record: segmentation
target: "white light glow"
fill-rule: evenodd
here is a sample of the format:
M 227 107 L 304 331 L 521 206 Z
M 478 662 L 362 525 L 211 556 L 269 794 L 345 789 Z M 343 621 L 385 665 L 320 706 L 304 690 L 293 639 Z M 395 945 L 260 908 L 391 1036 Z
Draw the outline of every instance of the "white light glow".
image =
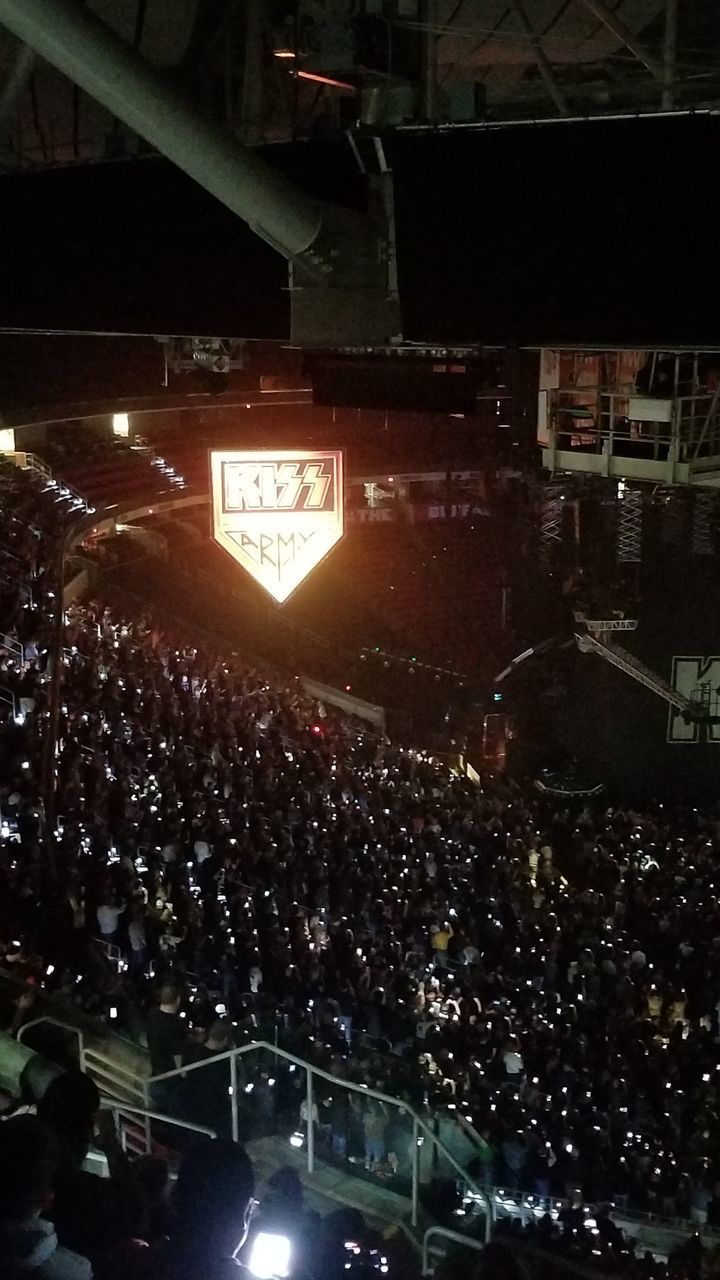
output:
M 249 1271 L 260 1280 L 270 1280 L 275 1277 L 283 1278 L 288 1276 L 291 1252 L 291 1246 L 288 1237 L 273 1233 L 259 1232 L 253 1239 L 249 1258 L 247 1264 Z

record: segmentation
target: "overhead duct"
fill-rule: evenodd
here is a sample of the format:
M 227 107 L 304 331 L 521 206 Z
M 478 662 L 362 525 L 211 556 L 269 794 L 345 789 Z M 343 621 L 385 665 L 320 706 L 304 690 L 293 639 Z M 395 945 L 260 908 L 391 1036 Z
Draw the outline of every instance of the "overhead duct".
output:
M 398 331 L 397 301 L 388 297 L 386 273 L 377 265 L 384 260 L 377 246 L 385 231 L 381 223 L 317 202 L 211 122 L 204 119 L 180 97 L 172 85 L 93 14 L 71 0 L 0 0 L 0 23 L 218 199 L 290 262 L 293 297 L 293 340 L 310 345 L 383 341 Z

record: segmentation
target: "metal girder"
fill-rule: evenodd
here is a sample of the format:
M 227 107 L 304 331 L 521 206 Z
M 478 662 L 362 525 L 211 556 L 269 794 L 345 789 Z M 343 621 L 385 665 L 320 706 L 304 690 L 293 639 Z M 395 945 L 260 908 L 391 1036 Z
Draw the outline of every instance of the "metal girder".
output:
M 386 343 L 401 334 L 400 307 L 388 267 L 388 246 L 392 236 L 392 200 L 373 196 L 367 215 L 317 202 L 242 145 L 231 134 L 200 115 L 180 97 L 171 84 L 93 14 L 71 0 L 0 0 L 0 23 L 219 200 L 288 261 L 290 268 L 291 338 L 300 345 L 324 347 L 346 344 Z M 381 175 L 386 187 L 392 181 L 389 172 Z
M 681 712 L 697 717 L 702 714 L 700 707 L 675 689 L 632 654 L 610 640 L 606 636 L 598 637 L 583 633 L 576 633 L 575 639 L 581 652 L 593 652 L 661 698 Z
M 606 6 L 603 0 L 581 0 L 584 6 L 615 35 L 617 39 L 629 49 L 661 85 L 665 84 L 665 69 L 662 62 L 646 51 L 633 32 L 625 24 L 619 16 Z
M 261 237 L 285 257 L 300 262 L 319 238 L 323 223 L 322 207 L 279 174 L 189 107 L 171 85 L 91 12 L 69 0 L 0 0 L 0 23 L 174 163 L 240 217 Z
M 523 31 L 529 38 L 532 44 L 540 75 L 560 115 L 569 116 L 569 108 L 564 95 L 558 83 L 539 36 L 534 30 L 527 16 L 521 0 L 510 0 L 510 6 L 516 17 Z
M 552 556 L 554 547 L 562 546 L 562 523 L 564 507 L 561 486 L 554 484 L 548 484 L 543 499 L 540 521 L 540 530 L 541 552 L 544 558 L 548 559 Z
M 642 531 L 643 497 L 641 489 L 626 489 L 622 496 L 618 495 L 617 563 L 640 564 L 642 556 Z

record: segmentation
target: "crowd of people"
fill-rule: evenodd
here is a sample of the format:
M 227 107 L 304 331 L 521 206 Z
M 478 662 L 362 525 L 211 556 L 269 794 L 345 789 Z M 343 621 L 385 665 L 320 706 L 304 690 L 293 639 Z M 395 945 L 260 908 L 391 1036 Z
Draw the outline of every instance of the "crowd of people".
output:
M 711 1276 L 715 1263 L 715 1253 L 705 1247 L 697 1233 L 678 1242 L 669 1252 L 667 1259 L 659 1257 L 650 1250 L 638 1251 L 604 1208 L 593 1218 L 584 1217 L 581 1211 L 568 1206 L 556 1221 L 548 1214 L 530 1224 L 516 1220 L 499 1222 L 492 1245 L 488 1246 L 486 1264 L 498 1250 L 505 1276 L 514 1276 L 516 1280 L 552 1280 L 560 1272 L 631 1278 L 635 1280 L 675 1280 L 680 1277 L 697 1278 Z
M 168 1163 L 157 1155 L 130 1160 L 119 1143 L 110 1112 L 101 1110 L 98 1088 L 87 1076 L 76 1070 L 53 1079 L 31 1114 L 24 1108 L 0 1120 L 0 1264 L 3 1280 L 125 1280 L 225 1280 L 240 1273 L 261 1277 L 272 1274 L 263 1265 L 262 1248 L 279 1244 L 297 1277 L 372 1275 L 388 1274 L 387 1256 L 378 1237 L 359 1213 L 340 1211 L 322 1217 L 306 1205 L 302 1186 L 292 1168 L 280 1168 L 270 1177 L 261 1200 L 255 1199 L 256 1183 L 252 1164 L 243 1146 L 223 1140 L 199 1139 L 186 1151 L 172 1180 Z M 104 1154 L 108 1176 L 98 1176 L 84 1167 L 91 1143 Z
M 471 782 L 409 748 L 378 737 L 304 696 L 297 679 L 258 669 L 100 598 L 66 609 L 52 821 L 44 808 L 42 745 L 50 723 L 48 648 L 57 601 L 51 567 L 59 533 L 77 513 L 60 514 L 56 496 L 24 472 L 4 469 L 0 535 L 19 569 L 4 596 L 2 678 L 9 693 L 0 806 L 0 950 L 3 965 L 28 981 L 149 1042 L 154 1075 L 229 1043 L 267 1018 L 284 1043 L 332 1073 L 407 1099 L 418 1108 L 450 1107 L 476 1130 L 476 1175 L 489 1185 L 688 1218 L 698 1226 L 720 1225 L 720 1041 L 719 812 L 648 804 L 642 811 L 559 802 L 496 777 Z M 297 1113 L 295 1127 L 328 1121 L 329 1142 L 338 1158 L 356 1158 L 378 1177 L 399 1174 L 405 1158 L 383 1105 L 335 1106 L 331 1089 L 313 1117 Z

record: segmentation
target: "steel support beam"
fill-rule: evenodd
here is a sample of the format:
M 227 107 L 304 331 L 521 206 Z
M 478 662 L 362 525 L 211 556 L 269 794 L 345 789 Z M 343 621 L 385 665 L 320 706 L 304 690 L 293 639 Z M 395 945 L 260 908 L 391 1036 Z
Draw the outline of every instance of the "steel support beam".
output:
M 145 62 L 91 12 L 69 0 L 0 0 L 0 22 L 25 44 L 50 63 L 244 220 L 253 231 L 290 261 L 299 261 L 320 236 L 323 224 L 323 208 L 221 130 L 199 116 L 151 66 Z
M 698 706 L 674 688 L 632 654 L 610 640 L 607 635 L 598 637 L 583 633 L 576 633 L 575 638 L 580 652 L 593 652 L 661 698 L 681 712 L 692 714 Z
M 581 0 L 585 7 L 616 36 L 620 43 L 624 44 L 647 69 L 659 83 L 665 85 L 665 74 L 663 63 L 646 51 L 635 35 L 615 13 L 607 7 L 603 0 Z
M 543 47 L 540 38 L 532 27 L 526 13 L 521 0 L 510 0 L 510 6 L 518 21 L 523 32 L 530 40 L 541 77 L 550 96 L 561 116 L 569 116 L 569 108 L 564 95 L 559 86 L 551 65 Z

